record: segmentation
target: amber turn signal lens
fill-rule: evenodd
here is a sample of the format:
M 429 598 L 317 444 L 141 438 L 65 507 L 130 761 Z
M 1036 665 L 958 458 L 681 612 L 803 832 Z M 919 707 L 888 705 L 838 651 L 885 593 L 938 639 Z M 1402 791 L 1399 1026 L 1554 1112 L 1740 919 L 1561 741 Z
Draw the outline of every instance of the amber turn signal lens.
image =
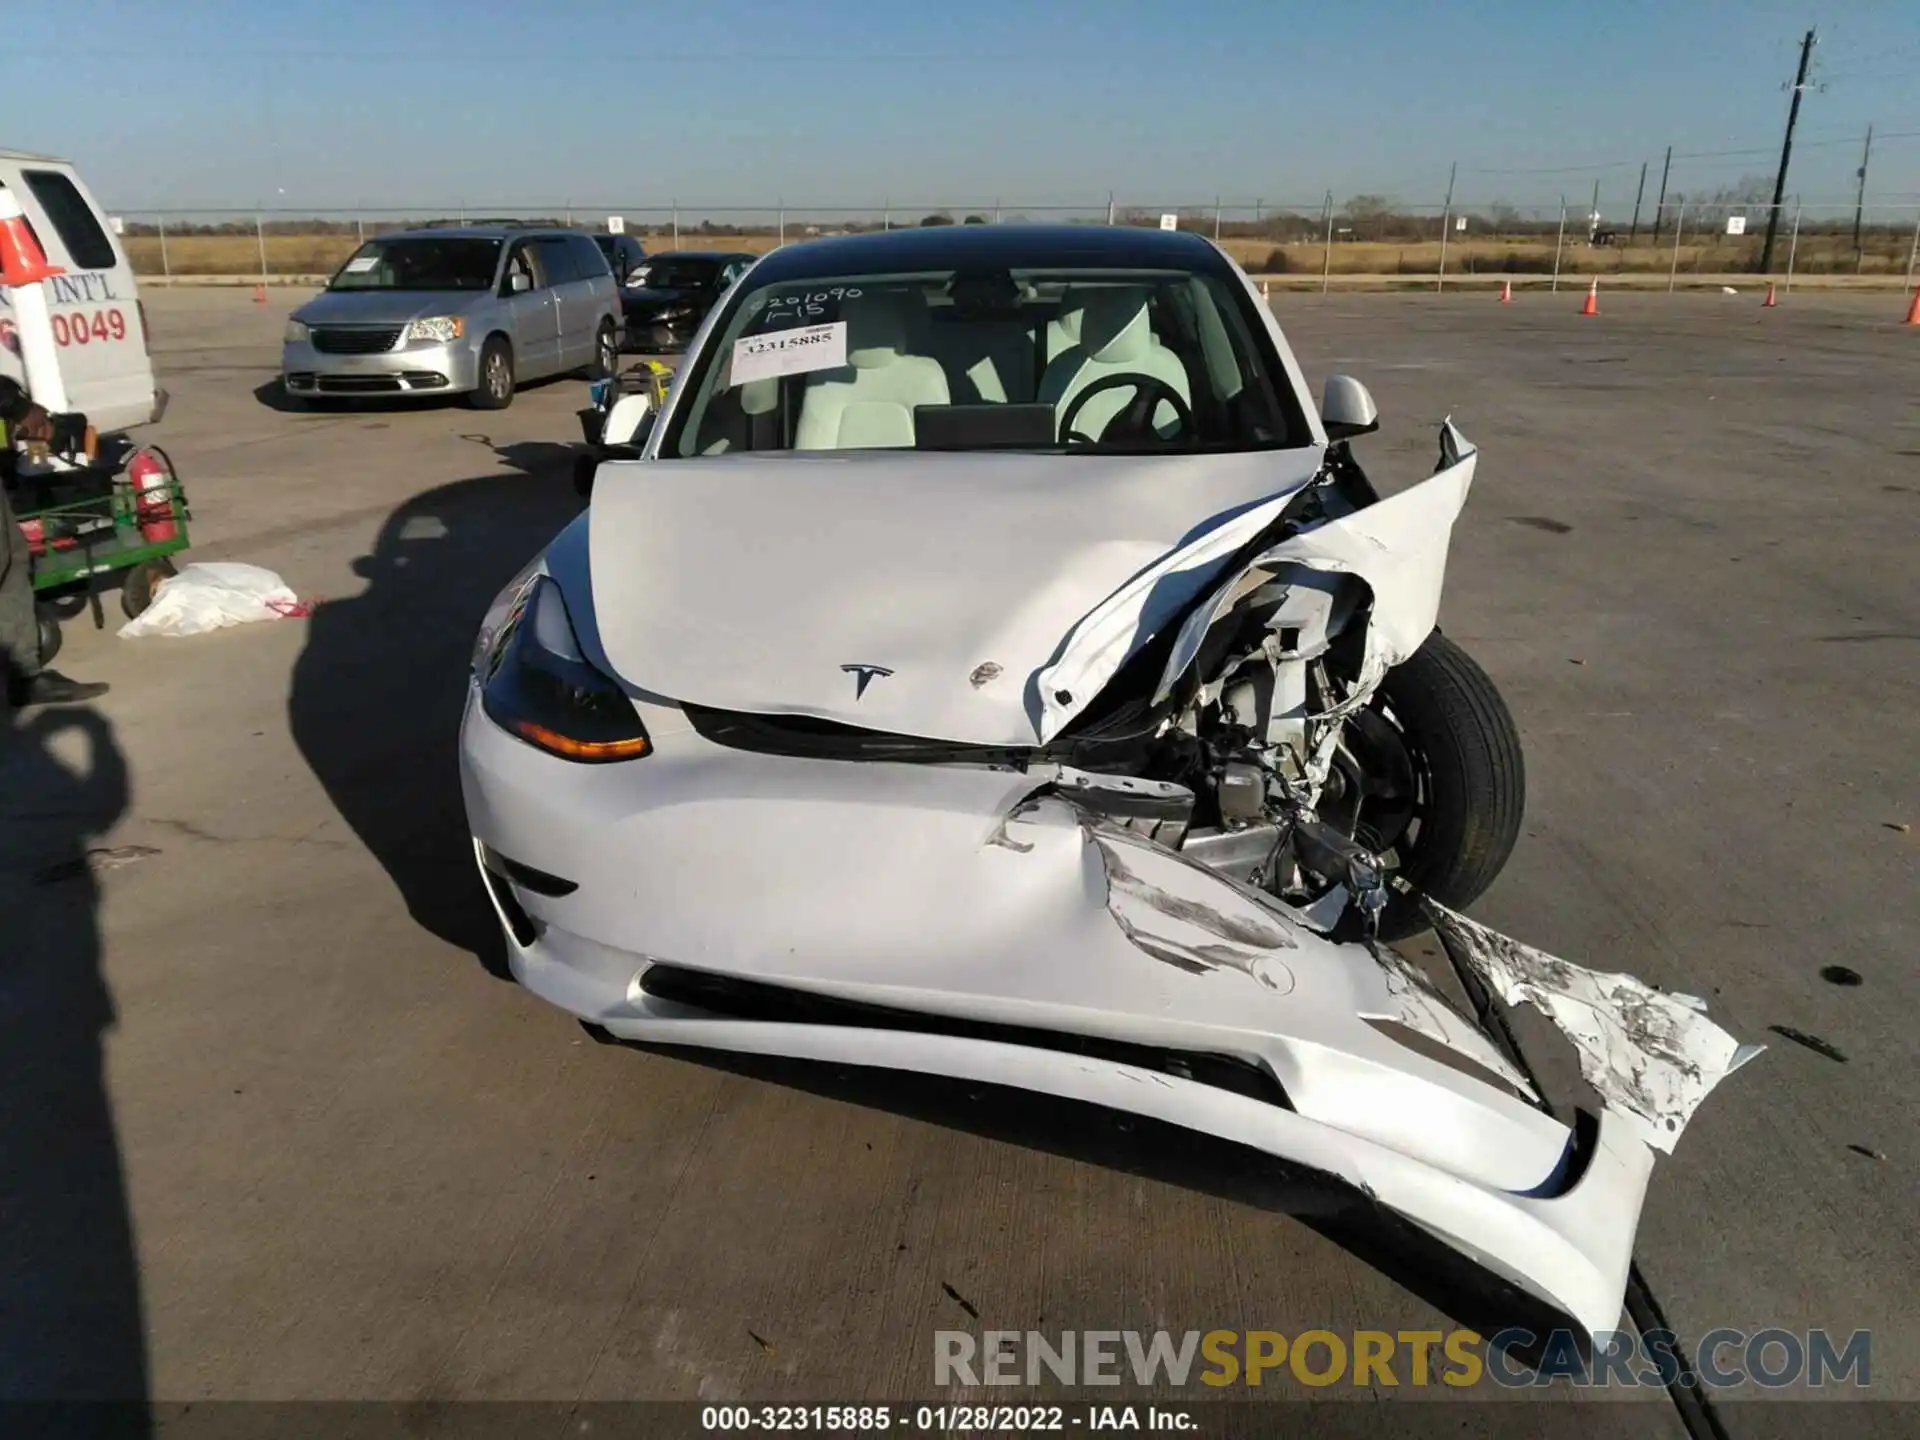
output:
M 603 761 L 637 758 L 646 754 L 651 747 L 646 736 L 606 741 L 586 741 L 567 736 L 530 720 L 522 719 L 514 722 L 512 728 L 523 738 L 541 748 L 560 755 L 580 760 Z

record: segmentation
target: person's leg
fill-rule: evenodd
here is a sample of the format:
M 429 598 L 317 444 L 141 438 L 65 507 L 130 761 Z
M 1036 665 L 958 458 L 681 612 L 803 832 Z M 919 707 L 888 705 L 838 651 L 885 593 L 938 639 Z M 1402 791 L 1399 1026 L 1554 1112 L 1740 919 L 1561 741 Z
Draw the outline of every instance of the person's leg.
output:
M 81 702 L 108 692 L 105 683 L 80 683 L 42 667 L 38 624 L 31 581 L 28 551 L 6 495 L 4 484 L 0 484 L 0 691 L 7 702 L 14 706 Z
M 0 484 L 0 673 L 5 679 L 9 696 L 26 685 L 41 670 L 38 631 L 25 542 L 14 517 L 4 484 Z

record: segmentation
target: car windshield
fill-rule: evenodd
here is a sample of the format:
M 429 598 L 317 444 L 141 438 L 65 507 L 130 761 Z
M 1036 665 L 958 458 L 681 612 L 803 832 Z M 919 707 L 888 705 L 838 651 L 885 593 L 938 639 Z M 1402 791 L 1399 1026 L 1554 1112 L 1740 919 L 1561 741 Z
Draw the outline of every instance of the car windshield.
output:
M 1250 450 L 1305 445 L 1310 437 L 1286 377 L 1242 286 L 1226 276 L 1184 271 L 1061 268 L 838 275 L 737 287 L 691 367 L 658 452 L 665 459 L 742 452 L 838 451 L 867 448 L 1188 453 Z
M 387 290 L 430 291 L 488 290 L 492 287 L 502 242 L 497 239 L 466 237 L 409 237 L 369 241 L 360 247 L 330 282 L 329 291 Z
M 695 288 L 713 285 L 722 265 L 718 259 L 692 258 L 660 258 L 649 260 L 636 269 L 636 279 L 648 287 L 668 289 Z

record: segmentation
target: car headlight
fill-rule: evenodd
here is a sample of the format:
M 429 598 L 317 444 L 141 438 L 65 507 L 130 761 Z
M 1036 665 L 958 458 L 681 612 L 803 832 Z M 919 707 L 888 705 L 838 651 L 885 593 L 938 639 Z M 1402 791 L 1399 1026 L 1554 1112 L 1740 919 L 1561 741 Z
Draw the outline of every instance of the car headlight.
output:
M 534 582 L 547 573 L 544 549 L 518 571 L 493 599 L 482 620 L 471 657 L 471 671 L 482 685 L 490 678 L 497 663 L 510 624 L 518 618 Z
M 527 744 L 560 758 L 583 763 L 605 763 L 639 758 L 651 751 L 650 739 L 630 699 L 613 680 L 592 666 L 582 655 L 562 593 L 550 575 L 536 574 L 503 629 L 497 650 L 482 681 L 482 709 L 497 724 Z
M 309 334 L 309 325 L 294 319 L 288 319 L 283 338 L 285 343 L 298 343 L 307 341 Z
M 461 338 L 465 331 L 463 318 L 442 316 L 417 319 L 410 323 L 407 333 L 408 341 L 424 341 L 446 342 Z

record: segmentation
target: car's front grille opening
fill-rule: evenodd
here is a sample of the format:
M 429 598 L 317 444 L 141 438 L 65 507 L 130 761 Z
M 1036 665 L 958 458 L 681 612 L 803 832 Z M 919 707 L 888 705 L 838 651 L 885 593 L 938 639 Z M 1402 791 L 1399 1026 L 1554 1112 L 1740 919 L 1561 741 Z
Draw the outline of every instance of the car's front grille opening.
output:
M 323 375 L 318 377 L 316 388 L 322 392 L 346 394 L 396 393 L 405 389 L 400 376 L 392 374 L 364 376 L 341 376 Z
M 1235 1056 L 1166 1049 L 1094 1036 L 895 1009 L 819 995 L 784 986 L 655 963 L 642 972 L 640 984 L 646 994 L 737 1018 L 807 1025 L 827 1025 L 945 1035 L 1087 1056 L 1173 1076 L 1289 1110 L 1293 1107 L 1276 1077 L 1262 1065 Z
M 332 354 L 368 354 L 386 352 L 395 348 L 401 333 L 401 326 L 317 326 L 310 329 L 309 342 L 316 351 Z
M 1038 753 L 1030 747 L 985 746 L 876 731 L 810 716 L 728 712 L 683 702 L 682 709 L 701 738 L 729 748 L 790 757 L 909 763 L 962 763 L 1007 765 L 1024 771 Z

